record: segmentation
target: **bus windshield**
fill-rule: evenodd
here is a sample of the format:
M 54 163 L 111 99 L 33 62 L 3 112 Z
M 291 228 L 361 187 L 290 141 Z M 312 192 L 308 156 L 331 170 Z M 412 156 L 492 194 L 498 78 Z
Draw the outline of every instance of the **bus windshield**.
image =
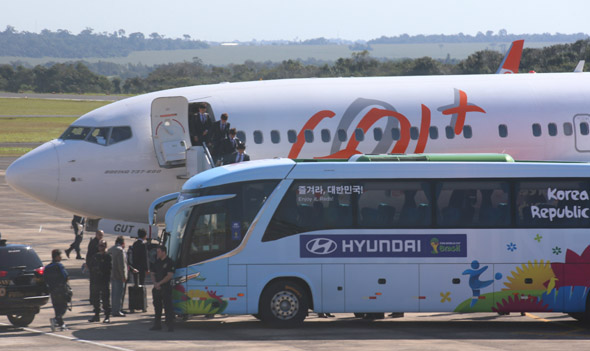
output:
M 208 189 L 201 189 L 199 196 L 225 194 L 235 194 L 232 198 L 197 205 L 179 212 L 175 217 L 171 233 L 169 250 L 171 258 L 177 262 L 178 267 L 183 267 L 216 257 L 231 251 L 238 247 L 256 215 L 270 194 L 278 184 L 278 180 L 267 180 L 263 181 L 234 183 Z

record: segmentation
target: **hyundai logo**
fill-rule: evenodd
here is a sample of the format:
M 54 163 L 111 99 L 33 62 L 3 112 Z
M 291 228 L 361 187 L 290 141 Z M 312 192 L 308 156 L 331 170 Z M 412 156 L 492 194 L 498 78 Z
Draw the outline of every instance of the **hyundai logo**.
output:
M 329 254 L 333 252 L 338 248 L 336 242 L 330 239 L 322 238 L 316 238 L 307 242 L 306 249 L 310 252 L 317 255 L 325 255 Z

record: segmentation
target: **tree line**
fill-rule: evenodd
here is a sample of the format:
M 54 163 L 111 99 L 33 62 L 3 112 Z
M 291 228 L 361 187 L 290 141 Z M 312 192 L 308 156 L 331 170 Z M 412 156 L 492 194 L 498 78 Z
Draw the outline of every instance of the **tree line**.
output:
M 27 32 L 18 32 L 13 26 L 7 26 L 5 30 L 0 33 L 0 56 L 29 57 L 36 58 L 45 57 L 66 58 L 79 59 L 77 58 L 99 57 L 103 58 L 128 56 L 132 51 L 157 50 L 176 50 L 208 48 L 210 44 L 197 40 L 192 40 L 188 34 L 182 39 L 173 39 L 167 38 L 155 32 L 146 37 L 143 33 L 137 32 L 128 34 L 122 29 L 109 33 L 94 33 L 93 28 L 88 28 L 75 35 L 66 30 L 51 31 L 46 29 L 39 34 Z
M 342 58 L 330 63 L 313 62 L 309 64 L 299 60 L 286 60 L 279 63 L 246 61 L 242 64 L 235 64 L 224 66 L 205 65 L 198 59 L 188 62 L 162 65 L 158 66 L 146 76 L 123 79 L 118 76 L 109 78 L 92 72 L 83 62 L 55 64 L 49 67 L 39 65 L 33 68 L 26 68 L 21 65 L 0 65 L 0 90 L 12 92 L 30 91 L 42 93 L 113 93 L 138 94 L 153 91 L 184 86 L 258 80 L 318 77 L 431 75 L 458 74 L 488 74 L 496 71 L 503 57 L 499 52 L 490 50 L 477 51 L 463 60 L 436 60 L 429 57 L 415 59 L 393 60 L 371 58 L 369 51 L 352 52 L 350 57 Z M 571 72 L 580 60 L 590 61 L 590 38 L 570 44 L 553 45 L 542 49 L 524 49 L 519 72 Z

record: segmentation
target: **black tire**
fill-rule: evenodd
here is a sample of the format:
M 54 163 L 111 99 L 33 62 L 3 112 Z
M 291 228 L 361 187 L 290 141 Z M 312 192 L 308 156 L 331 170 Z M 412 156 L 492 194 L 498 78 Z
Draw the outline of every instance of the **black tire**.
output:
M 259 320 L 261 320 L 261 318 L 260 314 L 252 314 L 252 316 Z
M 364 313 L 354 313 L 354 316 L 357 318 L 364 318 L 366 314 Z
M 301 325 L 307 315 L 308 308 L 309 304 L 306 292 L 298 283 L 286 280 L 282 280 L 272 283 L 264 289 L 259 302 L 259 316 L 262 321 L 270 325 L 277 327 L 293 327 Z
M 29 325 L 34 319 L 35 317 L 35 313 L 33 312 L 23 312 L 20 314 L 11 314 L 7 315 L 7 316 L 9 320 L 14 326 L 21 327 L 25 327 Z
M 568 313 L 568 315 L 575 319 L 579 322 L 585 324 L 590 324 L 590 294 L 588 294 L 586 302 L 586 308 L 584 312 L 576 312 Z

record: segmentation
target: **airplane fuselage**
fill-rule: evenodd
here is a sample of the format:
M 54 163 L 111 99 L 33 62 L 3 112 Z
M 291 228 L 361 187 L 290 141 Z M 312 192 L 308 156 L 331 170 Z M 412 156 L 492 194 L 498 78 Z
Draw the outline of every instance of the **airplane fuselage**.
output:
M 206 102 L 217 120 L 222 113 L 228 113 L 230 122 L 245 139 L 248 154 L 254 159 L 278 157 L 303 158 L 331 157 L 345 158 L 357 153 L 427 153 L 495 152 L 508 153 L 518 160 L 547 160 L 588 161 L 590 153 L 590 73 L 560 73 L 555 74 L 482 75 L 354 78 L 301 79 L 217 84 L 174 89 L 147 94 L 119 101 L 93 111 L 77 119 L 71 126 L 92 127 L 105 127 L 127 126 L 131 128 L 132 138 L 107 146 L 82 140 L 56 139 L 45 144 L 14 162 L 7 171 L 7 182 L 16 189 L 56 207 L 92 218 L 108 218 L 147 223 L 147 208 L 156 197 L 179 190 L 185 180 L 186 167 L 163 167 L 156 155 L 158 148 L 155 144 L 152 103 L 159 97 L 184 97 L 189 103 Z

